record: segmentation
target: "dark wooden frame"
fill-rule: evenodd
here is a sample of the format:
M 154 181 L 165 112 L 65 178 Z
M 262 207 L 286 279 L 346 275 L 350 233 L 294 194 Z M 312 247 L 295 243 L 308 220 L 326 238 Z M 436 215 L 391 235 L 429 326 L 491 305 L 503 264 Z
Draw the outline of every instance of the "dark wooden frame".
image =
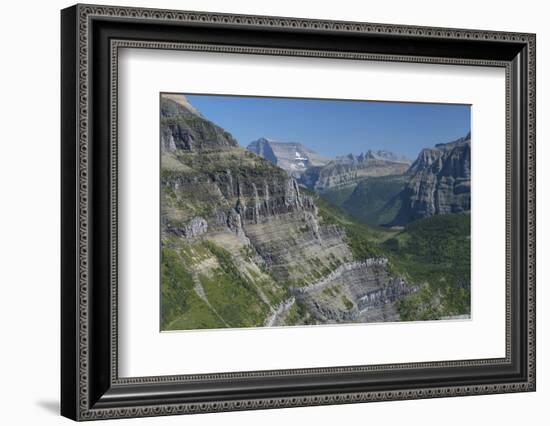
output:
M 61 414 L 76 420 L 267 408 L 526 391 L 535 391 L 535 35 L 527 34 L 345 22 L 81 5 L 63 9 L 61 16 L 62 115 L 61 124 L 62 197 L 61 370 Z M 122 47 L 211 50 L 278 55 L 333 57 L 354 60 L 386 60 L 505 67 L 507 77 L 507 259 L 507 348 L 506 358 L 372 366 L 329 366 L 321 369 L 283 370 L 188 376 L 119 378 L 117 373 L 116 272 L 117 247 L 116 196 L 116 126 L 117 50 Z

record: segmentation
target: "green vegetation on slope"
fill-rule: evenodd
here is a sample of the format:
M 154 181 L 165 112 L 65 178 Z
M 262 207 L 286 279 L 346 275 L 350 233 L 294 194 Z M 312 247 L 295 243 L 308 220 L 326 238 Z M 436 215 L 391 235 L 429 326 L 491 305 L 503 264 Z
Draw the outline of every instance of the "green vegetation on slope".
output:
M 454 214 L 435 216 L 414 222 L 401 232 L 369 225 L 359 221 L 321 197 L 316 195 L 312 195 L 319 210 L 319 214 L 325 223 L 333 223 L 341 225 L 346 230 L 346 237 L 356 259 L 385 256 L 390 260 L 390 270 L 407 278 L 408 282 L 422 284 L 422 288 L 416 293 L 401 300 L 398 304 L 401 320 L 417 320 L 436 319 L 446 316 L 466 314 L 470 313 L 470 216 L 466 214 Z
M 361 221 L 374 225 L 381 225 L 389 223 L 393 220 L 398 212 L 401 205 L 399 195 L 405 184 L 407 178 L 403 175 L 388 175 L 384 176 L 373 176 L 367 177 L 358 182 L 343 187 L 331 188 L 319 191 L 320 197 L 332 204 L 339 207 L 348 214 Z
M 363 180 L 357 185 L 355 189 L 340 206 L 348 213 L 358 219 L 374 225 L 380 225 L 390 223 L 398 213 L 400 205 L 398 195 L 404 187 L 406 180 L 405 175 L 389 175 L 391 176 L 370 177 Z
M 385 250 L 381 249 L 379 244 L 396 235 L 397 231 L 368 225 L 357 220 L 338 207 L 332 204 L 318 195 L 302 189 L 302 190 L 313 197 L 323 223 L 336 224 L 344 228 L 346 235 L 346 239 L 350 247 L 355 259 L 360 260 L 368 258 L 384 256 Z
M 413 222 L 403 231 L 383 243 L 382 247 L 389 252 L 392 265 L 395 271 L 402 274 L 414 283 L 428 283 L 425 287 L 415 294 L 401 300 L 398 307 L 402 320 L 412 320 L 435 319 L 445 316 L 466 314 L 470 313 L 470 214 L 450 214 L 430 217 Z
M 210 274 L 200 274 L 200 280 L 209 302 L 230 327 L 248 327 L 261 325 L 268 314 L 269 308 L 260 298 L 252 283 L 238 271 L 228 251 L 210 242 L 205 242 L 206 246 L 216 258 L 220 266 Z
M 343 187 L 329 188 L 319 191 L 319 195 L 324 199 L 336 206 L 341 207 L 347 200 L 354 191 L 358 183 L 354 183 Z
M 377 227 L 373 225 L 388 223 L 394 218 L 400 207 L 399 193 L 403 187 L 406 179 L 402 176 L 367 177 L 360 182 L 350 194 L 349 188 L 329 190 L 315 196 L 315 202 L 324 221 L 328 223 L 336 223 L 345 228 L 348 242 L 356 259 L 384 256 L 390 260 L 389 266 L 392 271 L 407 278 L 408 282 L 422 284 L 421 290 L 413 294 L 398 301 L 398 308 L 402 320 L 429 320 L 449 316 L 470 314 L 470 214 L 452 214 L 435 216 L 413 222 L 403 232 Z
M 269 306 L 262 300 L 255 285 L 237 267 L 228 251 L 209 241 L 200 241 L 190 245 L 182 239 L 170 238 L 162 249 L 161 262 L 162 273 L 161 286 L 162 299 L 161 310 L 161 329 L 166 330 L 235 327 L 248 327 L 261 325 L 269 313 Z M 200 270 L 195 280 L 189 271 L 194 269 Z M 281 300 L 282 294 L 271 294 L 275 301 Z M 200 297 L 197 287 L 203 288 L 204 296 Z
M 181 259 L 176 250 L 164 247 L 162 250 L 161 273 L 161 330 L 168 330 L 189 329 L 204 328 L 219 328 L 225 326 L 221 319 L 217 317 L 210 307 L 200 298 L 194 290 L 194 283 L 191 275 L 182 263 Z
M 315 324 L 315 320 L 310 317 L 308 312 L 303 303 L 298 300 L 296 300 L 294 304 L 290 307 L 284 319 L 284 325 L 290 326 L 295 325 L 300 325 Z

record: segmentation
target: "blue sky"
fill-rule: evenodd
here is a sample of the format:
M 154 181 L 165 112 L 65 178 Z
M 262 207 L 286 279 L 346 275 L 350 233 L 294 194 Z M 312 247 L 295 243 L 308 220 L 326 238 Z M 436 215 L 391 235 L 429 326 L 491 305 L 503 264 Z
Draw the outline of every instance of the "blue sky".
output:
M 370 150 L 384 149 L 405 155 L 414 160 L 421 149 L 443 142 L 447 142 L 463 136 L 470 131 L 470 105 L 383 102 L 328 100 L 205 95 L 186 95 L 189 101 L 208 119 L 228 131 L 244 146 L 261 137 L 284 141 L 300 142 L 321 154 L 332 157 L 352 153 L 357 154 Z

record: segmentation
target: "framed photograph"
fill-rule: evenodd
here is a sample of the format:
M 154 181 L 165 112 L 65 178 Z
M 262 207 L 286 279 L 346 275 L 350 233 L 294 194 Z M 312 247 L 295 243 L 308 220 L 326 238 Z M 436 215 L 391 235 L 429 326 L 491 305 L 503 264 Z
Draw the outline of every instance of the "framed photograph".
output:
M 77 5 L 61 11 L 62 85 L 62 368 L 61 413 L 74 420 L 85 420 L 517 392 L 535 390 L 535 35 L 502 32 L 84 5 Z

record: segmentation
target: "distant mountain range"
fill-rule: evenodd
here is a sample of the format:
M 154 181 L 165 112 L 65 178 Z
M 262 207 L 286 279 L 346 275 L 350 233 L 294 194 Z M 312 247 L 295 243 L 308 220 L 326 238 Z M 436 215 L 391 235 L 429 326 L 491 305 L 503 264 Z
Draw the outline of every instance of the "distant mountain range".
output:
M 268 160 L 284 170 L 291 176 L 298 177 L 309 168 L 322 166 L 331 161 L 331 159 L 321 155 L 299 143 L 295 142 L 281 142 L 265 138 L 261 138 L 250 143 L 247 147 L 248 150 Z
M 359 154 L 357 157 L 351 154 L 341 157 L 337 157 L 337 160 L 341 159 L 345 162 L 347 158 L 353 160 L 360 162 L 366 160 L 380 160 L 399 163 L 403 163 L 410 164 L 411 160 L 405 156 L 386 150 L 370 150 L 370 148 L 367 152 Z
M 345 188 L 335 188 L 321 189 L 322 195 L 355 217 L 372 224 L 385 225 L 405 225 L 418 219 L 444 214 L 469 212 L 470 208 L 470 185 L 471 137 L 469 133 L 467 135 L 451 142 L 439 144 L 432 148 L 426 148 L 421 151 L 415 161 L 402 173 L 398 173 L 364 177 Z
M 302 144 L 295 142 L 283 142 L 265 138 L 261 138 L 248 144 L 247 149 L 264 158 L 286 171 L 289 175 L 298 179 L 300 184 L 317 191 L 337 187 L 348 186 L 367 176 L 380 176 L 403 173 L 412 162 L 404 156 L 385 150 L 369 150 L 358 155 L 351 154 L 334 158 L 323 156 Z
M 277 141 L 265 138 L 261 138 L 249 144 L 247 149 L 264 158 L 284 170 L 302 186 L 312 190 L 357 218 L 372 224 L 383 225 L 405 225 L 415 220 L 440 214 L 466 212 L 470 210 L 470 134 L 451 142 L 438 144 L 431 148 L 423 149 L 414 162 L 402 155 L 386 150 L 369 150 L 358 155 L 351 154 L 330 158 L 321 155 L 301 143 Z
M 349 154 L 347 156 L 339 157 L 320 167 L 309 167 L 300 178 L 300 183 L 307 187 L 319 192 L 330 190 L 345 190 L 355 185 L 360 181 L 368 177 L 394 175 L 403 173 L 409 168 L 410 162 L 403 157 L 387 151 L 378 151 L 374 152 L 369 150 L 364 154 L 357 155 Z

